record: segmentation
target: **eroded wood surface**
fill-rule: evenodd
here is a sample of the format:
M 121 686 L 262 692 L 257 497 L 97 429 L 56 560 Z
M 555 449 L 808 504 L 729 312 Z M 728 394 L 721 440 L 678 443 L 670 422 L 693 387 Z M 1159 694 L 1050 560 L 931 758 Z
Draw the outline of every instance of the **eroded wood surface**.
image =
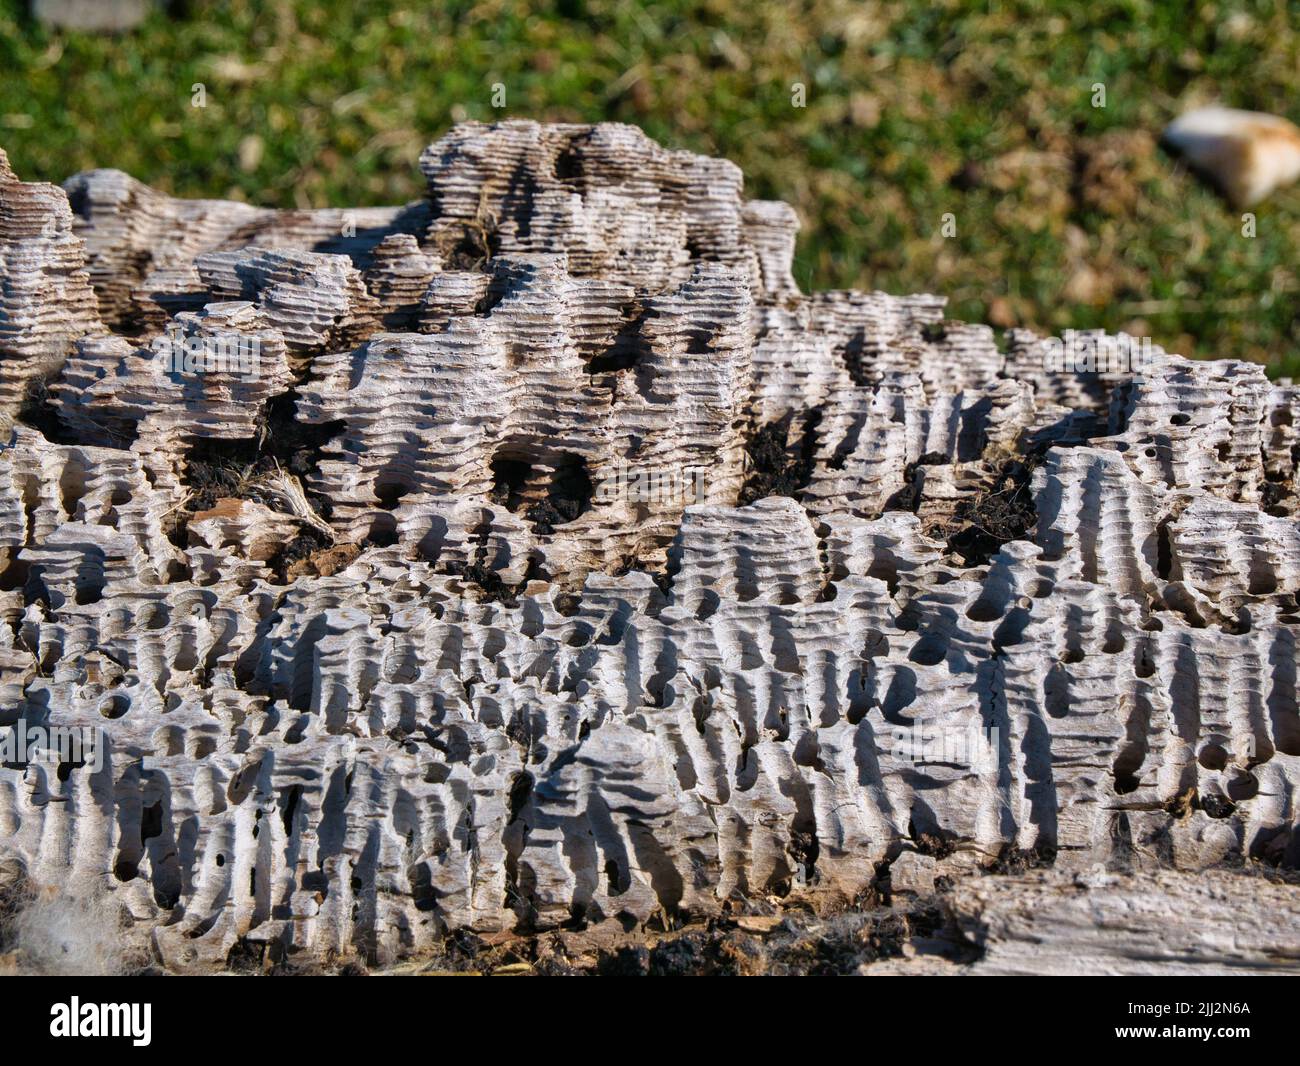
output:
M 1300 547 L 1296 516 L 1297 390 L 1240 361 L 1195 362 L 1119 339 L 1141 366 L 1062 368 L 1058 353 L 1097 350 L 1097 334 L 1045 338 L 946 320 L 941 297 L 798 291 L 790 272 L 797 220 L 785 204 L 747 201 L 734 165 L 661 148 L 632 127 L 462 124 L 424 152 L 427 199 L 394 209 L 287 211 L 171 199 L 114 170 L 76 175 L 61 188 L 22 183 L 0 162 L 0 404 L 11 427 L 0 462 L 0 721 L 104 729 L 112 750 L 99 768 L 36 759 L 0 768 L 0 851 L 26 880 L 119 899 L 167 969 L 216 969 L 252 942 L 298 958 L 390 963 L 432 951 L 449 930 L 490 934 L 707 921 L 756 898 L 798 899 L 827 912 L 862 899 L 905 854 L 962 856 L 941 892 L 990 893 L 980 870 L 1023 854 L 1065 878 L 1092 868 L 1154 878 L 1242 863 L 1295 868 L 1300 745 L 1296 664 Z M 1097 951 L 1136 889 L 1092 890 L 1096 913 L 1062 889 L 1003 882 L 981 906 L 1001 943 L 982 965 L 1003 971 L 1036 966 L 1021 915 L 1037 911 L 1059 926 L 1064 951 Z M 1294 966 L 1296 889 L 1220 872 L 1218 906 L 1250 958 Z M 215 370 L 162 362 L 175 349 L 231 356 Z M 1148 915 L 1155 928 L 1183 934 L 1176 901 Z M 1231 953 L 1187 935 L 1188 950 L 1215 966 Z

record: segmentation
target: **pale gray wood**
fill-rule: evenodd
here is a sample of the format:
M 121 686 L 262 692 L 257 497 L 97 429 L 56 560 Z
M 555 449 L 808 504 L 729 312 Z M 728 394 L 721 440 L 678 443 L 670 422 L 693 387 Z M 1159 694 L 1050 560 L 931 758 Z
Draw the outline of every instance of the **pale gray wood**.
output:
M 120 901 L 160 962 L 175 970 L 219 969 L 242 938 L 294 948 L 301 958 L 393 960 L 430 952 L 445 932 L 705 918 L 741 897 L 803 900 L 832 912 L 896 874 L 899 897 L 922 898 L 952 882 L 997 931 L 985 967 L 1050 969 L 1074 949 L 1107 966 L 1127 902 L 1158 888 L 1152 935 L 1192 936 L 1177 903 L 1200 892 L 1152 871 L 1296 863 L 1300 733 L 1297 699 L 1296 389 L 1241 361 L 1191 362 L 1151 345 L 1137 373 L 1061 371 L 1049 344 L 1096 345 L 1096 333 L 1048 339 L 1017 331 L 1003 351 L 987 326 L 946 321 L 940 296 L 797 292 L 789 273 L 796 219 L 785 205 L 747 201 L 735 166 L 660 147 L 633 127 L 462 124 L 424 152 L 428 200 L 395 208 L 277 212 L 228 202 L 175 200 L 113 170 L 75 175 L 64 188 L 24 183 L 0 165 L 0 397 L 11 420 L 36 389 L 61 431 L 15 423 L 0 454 L 0 685 L 5 720 L 105 729 L 113 754 L 102 767 L 59 768 L 57 759 L 0 771 L 0 850 L 23 879 Z M 310 469 L 265 471 L 261 492 L 195 507 L 191 450 L 287 433 L 267 406 L 293 389 L 298 424 L 336 432 Z M 754 434 L 782 418 L 807 487 L 740 506 Z M 1018 534 L 985 560 L 946 543 L 973 501 L 1002 499 L 1029 508 Z M 1253 961 L 1296 891 L 1246 880 L 1270 906 L 1214 908 Z M 980 871 L 1030 856 L 1068 877 L 1094 866 L 1148 878 L 1076 892 L 1065 882 L 980 881 Z M 250 367 L 162 372 L 165 344 L 210 345 L 225 339 L 257 352 Z M 322 540 L 315 558 L 278 577 L 277 550 L 306 529 Z M 1060 934 L 1037 962 L 1022 925 L 1038 907 Z M 557 506 L 582 469 L 593 490 L 576 516 Z

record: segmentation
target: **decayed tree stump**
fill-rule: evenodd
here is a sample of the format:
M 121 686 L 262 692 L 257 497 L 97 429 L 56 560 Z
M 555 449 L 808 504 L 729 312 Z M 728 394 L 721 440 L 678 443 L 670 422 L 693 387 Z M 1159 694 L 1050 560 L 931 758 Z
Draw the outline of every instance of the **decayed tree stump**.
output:
M 1016 901 L 1047 893 L 1067 935 L 1076 870 L 1156 878 L 1177 899 L 1179 873 L 1245 864 L 1296 867 L 1300 533 L 1296 520 L 1297 390 L 1240 361 L 1197 362 L 1096 333 L 1048 339 L 945 320 L 941 297 L 798 291 L 790 272 L 797 220 L 785 204 L 747 201 L 734 165 L 662 148 L 631 127 L 462 124 L 423 153 L 427 199 L 395 209 L 287 211 L 169 198 L 114 170 L 78 174 L 60 188 L 20 183 L 0 157 L 0 405 L 11 428 L 0 458 L 0 726 L 102 729 L 107 751 L 83 764 L 36 754 L 0 768 L 0 847 L 13 877 L 118 899 L 167 968 L 215 968 L 250 941 L 313 959 L 419 955 L 446 933 L 672 925 L 775 896 L 832 909 L 884 884 L 959 885 L 953 919 L 990 907 L 1007 943 L 986 964 L 1025 968 Z M 1057 867 L 1030 888 L 979 873 L 1015 863 Z M 1268 964 L 1295 966 L 1293 926 Z M 1285 908 L 1295 889 L 1267 885 Z

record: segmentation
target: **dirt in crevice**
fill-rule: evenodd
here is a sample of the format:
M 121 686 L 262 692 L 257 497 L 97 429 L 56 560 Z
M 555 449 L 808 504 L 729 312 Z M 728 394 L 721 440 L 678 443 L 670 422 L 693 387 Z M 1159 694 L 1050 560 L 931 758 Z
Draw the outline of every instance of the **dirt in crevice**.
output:
M 929 452 L 912 462 L 907 464 L 904 470 L 904 485 L 890 496 L 885 506 L 885 511 L 907 511 L 916 514 L 923 495 L 922 487 L 918 485 L 917 473 L 920 468 L 928 466 L 945 466 L 949 461 L 947 456 L 938 452 Z
M 330 576 L 343 570 L 369 546 L 366 542 L 337 544 L 316 530 L 307 527 L 293 540 L 288 542 L 270 561 L 277 584 L 288 584 L 303 576 Z
M 909 822 L 908 835 L 919 853 L 939 859 L 947 858 L 957 850 L 959 841 L 955 834 L 948 831 L 937 829 L 932 831 L 918 830 L 914 822 Z
M 619 943 L 588 944 L 581 923 L 550 932 L 516 932 L 482 936 L 464 932 L 448 935 L 436 956 L 405 971 L 410 973 L 563 976 L 744 976 L 851 975 L 878 961 L 906 957 L 914 940 L 923 939 L 930 946 L 941 945 L 944 956 L 954 962 L 974 962 L 981 952 L 961 934 L 941 894 L 923 899 L 900 899 L 891 907 L 873 899 L 819 915 L 803 905 L 774 909 L 765 904 L 744 905 L 751 910 L 693 922 L 667 932 L 629 930 Z
M 433 241 L 434 250 L 442 258 L 444 271 L 479 272 L 499 250 L 500 240 L 497 230 L 498 224 L 496 218 L 481 204 L 474 218 L 463 221 L 442 230 Z
M 515 585 L 506 583 L 499 573 L 479 562 L 466 564 L 455 562 L 449 562 L 446 569 L 447 573 L 460 579 L 463 583 L 474 586 L 480 592 L 482 601 L 501 603 L 504 607 L 512 608 L 518 606 L 517 597 L 526 582 Z
M 522 579 L 514 584 L 509 583 L 487 564 L 487 543 L 491 525 L 485 524 L 479 527 L 479 542 L 476 547 L 473 562 L 448 561 L 440 572 L 457 578 L 463 583 L 478 590 L 480 602 L 500 603 L 507 608 L 518 607 L 518 598 L 531 583 L 538 580 L 549 580 L 541 565 L 541 558 L 536 553 L 530 557 L 526 571 Z
M 191 447 L 186 458 L 185 483 L 191 492 L 186 509 L 194 514 L 211 508 L 220 497 L 261 500 L 255 484 L 257 479 L 278 469 L 299 479 L 306 491 L 307 480 L 318 468 L 322 450 L 328 442 L 343 431 L 344 423 L 340 421 L 318 424 L 301 423 L 294 416 L 296 396 L 291 390 L 268 401 L 259 420 L 258 434 L 253 437 L 230 440 L 199 438 Z M 331 508 L 329 499 L 309 494 L 309 499 L 319 514 L 327 518 Z
M 269 401 L 261 414 L 257 436 L 232 440 L 201 438 L 187 452 L 183 483 L 188 493 L 182 506 L 175 509 L 168 518 L 166 532 L 173 544 L 182 549 L 188 547 L 188 524 L 194 516 L 213 508 L 221 498 L 252 500 L 280 511 L 282 505 L 260 487 L 264 477 L 280 472 L 296 478 L 317 515 L 326 520 L 333 509 L 329 500 L 308 490 L 309 476 L 316 471 L 325 445 L 345 428 L 343 423 L 306 424 L 294 418 L 296 396 L 291 390 Z M 364 545 L 336 546 L 327 534 L 304 523 L 296 537 L 285 543 L 269 562 L 277 583 L 286 583 L 303 574 L 335 572 L 344 557 L 355 558 Z
M 546 473 L 547 467 L 532 461 L 521 451 L 500 450 L 492 460 L 493 486 L 487 496 L 491 502 L 514 513 L 521 512 L 537 534 L 545 536 L 553 534 L 556 527 L 572 522 L 590 509 L 594 495 L 594 488 L 585 458 L 573 453 L 561 453 L 550 470 L 543 497 L 540 480 Z
M 493 486 L 488 493 L 488 497 L 491 502 L 512 512 L 516 512 L 523 506 L 523 493 L 532 474 L 533 466 L 526 459 L 515 458 L 499 453 L 492 460 L 490 466 L 493 476 Z
M 1036 527 L 1037 515 L 1030 484 L 1033 471 L 1041 461 L 1041 455 L 1031 454 L 1006 460 L 998 467 L 988 488 L 973 498 L 961 501 L 947 527 L 936 531 L 936 535 L 947 538 L 947 552 L 960 558 L 965 566 L 985 566 L 1008 542 L 1028 538 Z
M 1286 504 L 1288 500 L 1293 500 L 1296 494 L 1293 483 L 1281 478 L 1270 478 L 1261 484 L 1261 495 L 1260 506 L 1263 511 L 1273 517 L 1290 517 Z
M 566 454 L 555 468 L 545 498 L 530 505 L 525 516 L 539 535 L 551 535 L 554 531 L 554 527 L 571 522 L 590 509 L 594 488 L 584 460 L 580 456 Z
M 1021 875 L 1033 870 L 1044 869 L 1053 866 L 1056 860 L 1056 849 L 1050 846 L 1046 846 L 1029 849 L 1020 849 L 1009 843 L 1002 849 L 994 863 L 984 872 L 996 875 Z
M 816 432 L 823 416 L 820 408 L 805 412 L 798 439 L 790 440 L 794 419 L 792 414 L 759 427 L 746 442 L 747 476 L 738 501 L 741 506 L 772 496 L 782 496 L 797 499 L 811 479 L 815 464 Z

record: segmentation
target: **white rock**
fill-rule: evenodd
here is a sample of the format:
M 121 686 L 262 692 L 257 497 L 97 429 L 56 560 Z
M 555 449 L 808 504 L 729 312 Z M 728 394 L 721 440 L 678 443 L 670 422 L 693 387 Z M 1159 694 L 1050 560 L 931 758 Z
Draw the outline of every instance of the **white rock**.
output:
M 1300 179 L 1300 128 L 1284 118 L 1265 113 L 1209 106 L 1186 113 L 1169 125 L 1163 135 L 1165 141 L 1182 153 L 1195 168 L 1214 182 L 1235 206 L 1246 207 L 1259 202 L 1275 190 Z

